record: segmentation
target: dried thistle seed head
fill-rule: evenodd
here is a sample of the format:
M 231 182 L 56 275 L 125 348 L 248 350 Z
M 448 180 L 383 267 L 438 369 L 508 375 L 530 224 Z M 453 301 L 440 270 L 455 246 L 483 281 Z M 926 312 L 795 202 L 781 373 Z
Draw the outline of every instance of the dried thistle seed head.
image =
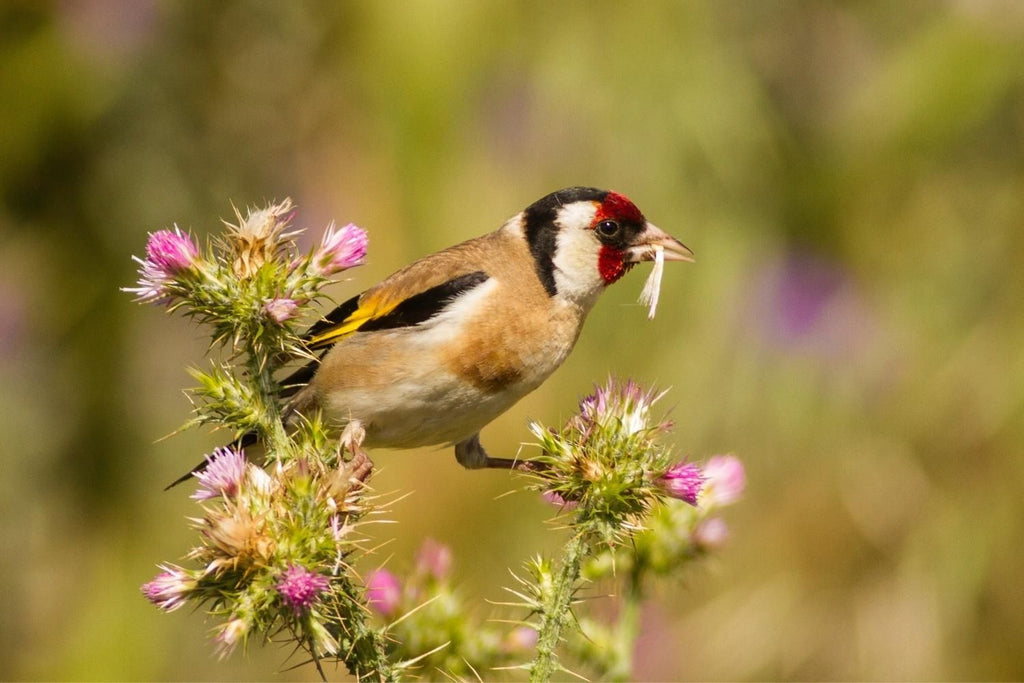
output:
M 581 477 L 591 482 L 598 482 L 605 478 L 606 474 L 606 469 L 604 465 L 595 458 L 584 458 L 579 461 L 579 472 Z
M 266 562 L 272 556 L 275 546 L 274 540 L 267 535 L 264 522 L 245 510 L 235 509 L 231 514 L 212 512 L 206 516 L 203 533 L 213 549 L 223 555 L 228 562 L 217 563 L 236 567 Z
M 294 214 L 294 204 L 289 197 L 280 202 L 258 210 L 250 209 L 244 220 L 236 208 L 237 225 L 225 222 L 227 229 L 226 237 L 233 253 L 232 269 L 235 275 L 242 279 L 249 279 L 267 262 L 271 260 L 282 250 L 293 243 L 291 238 L 298 232 L 284 233 Z

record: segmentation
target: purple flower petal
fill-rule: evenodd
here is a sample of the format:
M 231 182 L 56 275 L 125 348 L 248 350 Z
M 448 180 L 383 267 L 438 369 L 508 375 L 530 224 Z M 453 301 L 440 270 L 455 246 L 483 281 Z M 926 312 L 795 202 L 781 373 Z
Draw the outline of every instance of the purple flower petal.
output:
M 292 609 L 295 614 L 300 614 L 309 609 L 318 598 L 329 586 L 329 579 L 325 576 L 311 571 L 299 565 L 291 565 L 279 578 L 276 588 L 286 605 Z
M 700 468 L 695 463 L 681 462 L 673 466 L 661 477 L 660 481 L 670 495 L 695 506 L 705 480 Z
M 573 501 L 565 499 L 564 497 L 555 491 L 549 490 L 542 492 L 541 496 L 545 501 L 566 511 L 572 510 L 578 506 L 578 501 Z
M 320 246 L 313 258 L 313 266 L 323 275 L 329 275 L 361 264 L 365 257 L 367 249 L 368 239 L 366 232 L 355 225 L 350 223 L 337 230 L 332 223 L 327 229 Z
M 267 316 L 275 323 L 281 324 L 295 316 L 299 304 L 295 300 L 288 298 L 275 298 L 265 301 L 263 309 Z
M 199 488 L 191 497 L 196 500 L 205 500 L 221 496 L 231 498 L 237 495 L 244 477 L 246 468 L 246 460 L 243 451 L 231 446 L 216 449 L 208 459 L 208 465 L 204 471 L 196 473 L 196 477 L 199 481 Z
M 198 249 L 188 234 L 175 227 L 174 231 L 168 230 L 160 230 L 150 234 L 147 246 L 147 259 L 163 272 L 173 276 L 192 267 L 198 258 Z
M 182 569 L 173 566 L 161 565 L 163 571 L 152 580 L 141 587 L 144 596 L 155 605 L 168 612 L 173 611 L 184 605 L 189 595 L 196 585 L 195 581 Z

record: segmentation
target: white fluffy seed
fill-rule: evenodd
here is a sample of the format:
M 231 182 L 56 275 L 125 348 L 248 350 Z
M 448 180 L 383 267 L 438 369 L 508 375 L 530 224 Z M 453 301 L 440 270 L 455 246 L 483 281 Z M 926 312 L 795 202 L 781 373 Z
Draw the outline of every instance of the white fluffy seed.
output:
M 652 320 L 655 316 L 660 293 L 660 289 L 664 266 L 664 249 L 660 246 L 654 246 L 654 265 L 639 297 L 639 302 L 644 305 L 648 305 L 648 318 Z

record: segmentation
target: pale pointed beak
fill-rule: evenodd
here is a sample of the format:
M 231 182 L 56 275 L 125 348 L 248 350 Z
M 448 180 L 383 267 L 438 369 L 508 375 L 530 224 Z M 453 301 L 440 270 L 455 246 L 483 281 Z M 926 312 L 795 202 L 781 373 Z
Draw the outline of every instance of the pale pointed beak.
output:
M 677 261 L 694 262 L 694 255 L 692 251 L 678 240 L 651 223 L 647 222 L 643 231 L 637 237 L 637 243 L 627 249 L 630 262 L 652 261 L 655 259 L 656 247 L 663 249 L 665 261 Z

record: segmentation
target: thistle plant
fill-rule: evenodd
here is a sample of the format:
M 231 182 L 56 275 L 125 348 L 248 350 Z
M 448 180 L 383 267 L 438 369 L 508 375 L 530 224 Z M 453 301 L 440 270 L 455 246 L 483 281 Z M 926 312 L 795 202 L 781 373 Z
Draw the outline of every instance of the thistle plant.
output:
M 212 635 L 216 651 L 224 657 L 252 640 L 293 642 L 323 674 L 322 661 L 339 660 L 357 677 L 393 681 L 412 671 L 431 670 L 452 678 L 480 678 L 498 669 L 526 670 L 533 681 L 550 681 L 571 659 L 608 679 L 629 679 L 645 585 L 720 547 L 729 532 L 716 512 L 742 494 L 744 469 L 734 456 L 715 456 L 702 465 L 675 458 L 663 439 L 672 424 L 652 412 L 663 393 L 611 380 L 580 402 L 578 412 L 559 430 L 531 424 L 540 451 L 527 472 L 526 489 L 542 493 L 569 537 L 559 558 L 534 558 L 512 591 L 516 613 L 481 624 L 454 583 L 451 550 L 435 541 L 425 541 L 406 576 L 382 567 L 361 577 L 352 567 L 365 556 L 364 522 L 381 511 L 367 485 L 372 466 L 364 454 L 348 444 L 316 413 L 286 416 L 277 372 L 290 362 L 314 360 L 301 337 L 332 278 L 364 261 L 367 235 L 355 225 L 329 226 L 319 243 L 305 253 L 297 246 L 293 204 L 287 200 L 241 214 L 204 247 L 177 227 L 150 234 L 136 286 L 124 289 L 139 300 L 197 320 L 210 331 L 212 361 L 206 369 L 191 369 L 198 385 L 189 392 L 194 411 L 186 426 L 209 426 L 226 431 L 225 445 L 206 456 L 205 468 L 195 470 L 193 498 L 201 511 L 190 521 L 198 539 L 180 563 L 161 563 L 159 574 L 141 587 L 144 597 L 168 613 L 186 605 L 201 606 L 216 622 Z M 622 584 L 619 618 L 612 624 L 599 623 L 578 609 L 581 590 L 610 581 Z
M 356 226 L 329 227 L 318 247 L 301 254 L 292 231 L 293 205 L 287 200 L 241 216 L 203 250 L 179 227 L 150 234 L 136 287 L 126 288 L 140 302 L 158 304 L 200 321 L 211 330 L 211 347 L 224 355 L 207 370 L 192 370 L 199 385 L 190 392 L 195 412 L 187 425 L 211 425 L 230 430 L 233 438 L 251 434 L 264 447 L 263 467 L 248 461 L 238 441 L 207 456 L 206 469 L 196 475 L 195 499 L 203 512 L 191 521 L 200 541 L 186 554 L 187 566 L 163 564 L 161 573 L 141 589 L 146 598 L 170 612 L 186 604 L 205 605 L 208 613 L 218 620 L 213 641 L 224 656 L 252 638 L 267 639 L 284 634 L 307 652 L 319 668 L 322 658 L 342 658 L 354 675 L 396 679 L 402 665 L 387 658 L 383 635 L 369 624 L 360 583 L 349 565 L 360 549 L 357 528 L 373 507 L 363 489 L 369 466 L 365 456 L 346 454 L 315 414 L 284 424 L 275 372 L 290 360 L 309 357 L 300 335 L 301 313 L 319 299 L 331 276 L 361 263 L 366 253 L 367 235 Z
M 532 616 L 538 633 L 536 657 L 525 667 L 532 681 L 546 681 L 566 668 L 559 661 L 557 648 L 564 642 L 576 658 L 609 679 L 628 679 L 632 669 L 631 652 L 638 630 L 644 582 L 649 574 L 669 574 L 724 540 L 723 521 L 710 515 L 718 508 L 735 500 L 742 491 L 745 476 L 739 460 L 732 456 L 713 457 L 704 468 L 687 461 L 676 461 L 660 438 L 671 429 L 671 421 L 656 418 L 651 409 L 665 395 L 629 382 L 610 381 L 580 402 L 579 411 L 558 431 L 534 422 L 530 427 L 542 451 L 534 462 L 532 487 L 559 507 L 570 536 L 558 561 L 538 557 L 527 564 L 527 577 L 516 577 L 519 585 L 510 589 Z M 623 584 L 619 622 L 610 629 L 573 612 L 583 585 L 603 578 L 614 578 Z

